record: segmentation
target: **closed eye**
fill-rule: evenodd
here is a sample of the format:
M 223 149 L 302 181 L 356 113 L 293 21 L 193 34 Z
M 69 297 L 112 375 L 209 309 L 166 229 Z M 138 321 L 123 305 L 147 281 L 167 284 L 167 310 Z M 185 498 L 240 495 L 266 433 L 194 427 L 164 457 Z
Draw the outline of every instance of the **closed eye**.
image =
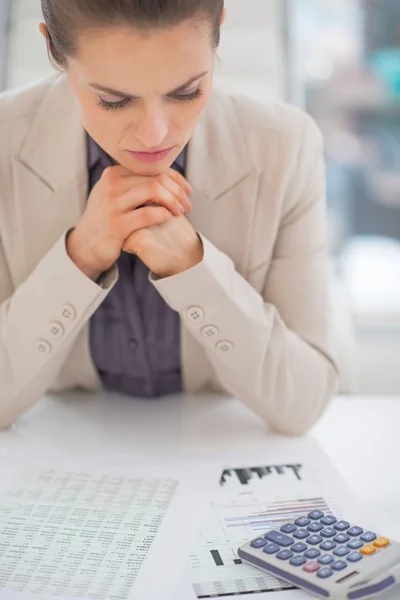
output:
M 133 104 L 138 99 L 136 98 L 128 97 L 123 99 L 116 102 L 111 102 L 107 101 L 100 97 L 99 98 L 97 105 L 105 110 L 121 110 L 126 107 Z M 188 93 L 171 94 L 166 97 L 179 102 L 188 102 L 193 101 L 198 99 L 203 96 L 203 92 L 199 87 L 195 91 Z

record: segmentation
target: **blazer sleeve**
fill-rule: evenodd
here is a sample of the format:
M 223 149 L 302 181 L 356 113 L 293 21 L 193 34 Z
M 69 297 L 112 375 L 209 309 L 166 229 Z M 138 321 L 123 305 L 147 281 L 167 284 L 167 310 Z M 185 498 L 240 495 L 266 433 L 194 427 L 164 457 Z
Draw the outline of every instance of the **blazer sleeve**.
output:
M 60 238 L 25 281 L 14 291 L 4 248 L 0 238 L 0 430 L 10 426 L 14 420 L 35 403 L 53 384 L 64 364 L 83 326 L 108 294 L 117 278 L 117 271 L 116 267 L 106 274 L 101 285 L 97 285 L 83 274 L 70 259 L 66 251 L 65 234 Z
M 186 326 L 205 349 L 219 381 L 227 392 L 241 399 L 273 428 L 283 433 L 296 435 L 306 432 L 320 416 L 330 399 L 338 390 L 339 377 L 335 357 L 330 272 L 327 244 L 325 196 L 325 172 L 321 134 L 311 118 L 307 120 L 299 147 L 297 165 L 290 177 L 273 257 L 262 292 L 258 293 L 236 270 L 232 260 L 204 238 L 204 261 L 190 270 L 170 278 L 153 280 L 153 284 L 171 307 L 180 313 Z M 219 332 L 219 340 L 203 334 L 205 325 L 213 325 Z M 268 198 L 268 191 L 261 185 L 260 194 Z

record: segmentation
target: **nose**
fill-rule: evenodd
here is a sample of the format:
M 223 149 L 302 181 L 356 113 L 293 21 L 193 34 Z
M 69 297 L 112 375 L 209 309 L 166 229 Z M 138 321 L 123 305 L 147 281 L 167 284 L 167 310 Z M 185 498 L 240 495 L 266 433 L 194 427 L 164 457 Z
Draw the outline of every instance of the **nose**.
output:
M 150 150 L 162 147 L 163 142 L 167 136 L 168 132 L 168 126 L 167 119 L 162 106 L 156 105 L 145 107 L 136 124 L 136 138 L 142 143 L 144 147 Z

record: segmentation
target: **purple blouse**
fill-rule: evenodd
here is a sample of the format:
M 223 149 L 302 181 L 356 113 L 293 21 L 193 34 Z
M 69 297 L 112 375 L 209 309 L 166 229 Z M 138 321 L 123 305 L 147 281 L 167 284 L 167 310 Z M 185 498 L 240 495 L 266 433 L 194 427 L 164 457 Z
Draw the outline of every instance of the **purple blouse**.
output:
M 90 322 L 90 344 L 92 357 L 103 385 L 105 389 L 139 397 L 154 397 L 182 392 L 180 348 L 180 316 L 168 306 L 148 279 L 149 270 L 138 257 L 123 252 L 117 263 L 119 270 L 119 281 L 93 316 Z M 100 178 L 104 169 L 112 165 L 111 159 L 89 135 L 87 137 L 89 184 L 89 193 Z M 182 152 L 172 167 L 184 175 L 185 169 L 185 152 Z

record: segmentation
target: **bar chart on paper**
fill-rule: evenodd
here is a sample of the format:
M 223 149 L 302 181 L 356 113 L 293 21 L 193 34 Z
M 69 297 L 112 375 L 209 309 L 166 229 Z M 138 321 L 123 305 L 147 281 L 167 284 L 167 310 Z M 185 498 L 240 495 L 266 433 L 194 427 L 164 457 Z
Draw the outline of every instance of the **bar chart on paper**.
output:
M 196 546 L 190 557 L 191 578 L 195 594 L 198 599 L 225 597 L 285 590 L 291 587 L 274 577 L 243 564 L 237 555 L 237 550 L 240 545 L 265 530 L 279 527 L 288 520 L 295 519 L 315 509 L 340 514 L 332 502 L 321 497 L 321 493 L 314 475 L 301 464 L 286 464 L 226 469 L 222 474 L 220 492 L 217 499 L 212 505 L 206 522 L 200 533 Z

